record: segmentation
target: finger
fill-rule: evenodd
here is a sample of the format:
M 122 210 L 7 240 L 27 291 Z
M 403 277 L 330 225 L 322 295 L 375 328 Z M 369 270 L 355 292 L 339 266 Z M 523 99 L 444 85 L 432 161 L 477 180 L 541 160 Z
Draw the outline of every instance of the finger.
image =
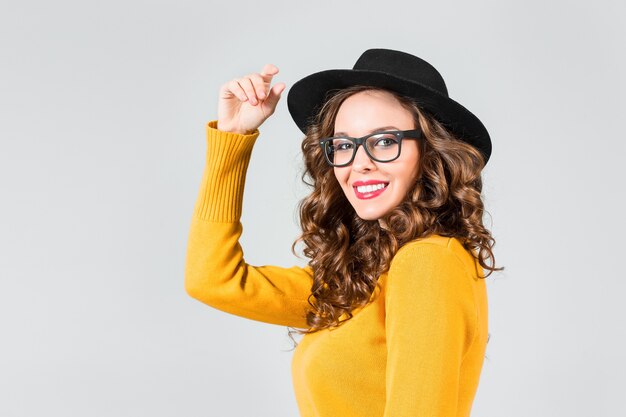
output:
M 261 75 L 257 73 L 249 74 L 249 77 L 255 89 L 257 97 L 262 101 L 266 97 L 269 84 L 265 81 Z
M 281 82 L 272 87 L 270 94 L 272 94 L 275 96 L 280 96 L 285 89 L 286 87 L 285 83 L 283 83 Z
M 273 76 L 276 75 L 279 71 L 278 67 L 272 64 L 267 63 L 269 64 L 265 64 L 260 74 L 265 82 L 270 83 L 272 79 Z
M 244 77 L 240 79 L 239 80 L 239 84 L 243 89 L 245 92 L 247 97 L 248 97 L 250 104 L 255 105 L 259 102 L 258 101 L 252 82 L 250 78 Z
M 271 88 L 268 96 L 266 100 L 265 99 L 265 104 L 269 107 L 271 112 L 273 112 L 281 96 L 281 94 L 284 90 L 286 86 L 284 83 L 278 83 Z
M 248 99 L 244 91 L 236 79 L 234 79 L 227 83 L 226 90 L 228 92 L 229 92 L 235 96 L 241 101 L 244 102 L 248 100 Z

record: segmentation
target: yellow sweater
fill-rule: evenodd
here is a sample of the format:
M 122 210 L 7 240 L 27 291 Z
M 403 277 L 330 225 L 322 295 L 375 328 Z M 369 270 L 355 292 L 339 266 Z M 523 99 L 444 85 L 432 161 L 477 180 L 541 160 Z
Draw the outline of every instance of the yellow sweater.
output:
M 487 295 L 482 268 L 457 239 L 433 235 L 407 244 L 396 253 L 388 272 L 380 276 L 369 304 L 354 311 L 354 317 L 338 328 L 304 335 L 294 352 L 292 362 L 293 385 L 301 417 L 446 417 L 469 416 L 479 381 L 487 340 L 488 320 Z M 259 130 L 247 135 L 218 131 L 216 120 L 207 124 L 207 159 L 191 223 L 185 273 L 185 289 L 192 297 L 214 308 L 249 319 L 285 326 L 308 328 L 305 318 L 312 281 L 311 267 L 252 266 L 245 262 L 239 240 L 242 230 L 240 221 L 246 171 Z

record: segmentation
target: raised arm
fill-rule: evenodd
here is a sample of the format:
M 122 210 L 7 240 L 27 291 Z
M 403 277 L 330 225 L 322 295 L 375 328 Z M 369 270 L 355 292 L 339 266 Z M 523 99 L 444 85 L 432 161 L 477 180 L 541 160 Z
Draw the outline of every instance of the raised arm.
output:
M 214 120 L 207 125 L 207 161 L 192 219 L 188 243 L 185 276 L 185 288 L 190 296 L 210 306 L 229 313 L 264 322 L 302 328 L 306 327 L 305 315 L 312 282 L 311 268 L 267 266 L 252 266 L 245 262 L 239 241 L 242 231 L 240 220 L 246 171 L 253 145 L 259 133 L 245 135 L 223 132 L 216 129 Z
M 243 82 L 232 81 L 224 85 L 220 93 L 220 119 L 207 123 L 207 145 L 206 162 L 196 203 L 194 208 L 188 242 L 185 272 L 185 288 L 190 296 L 210 306 L 232 314 L 267 323 L 303 328 L 307 327 L 305 318 L 312 281 L 312 273 L 309 267 L 252 266 L 245 262 L 239 241 L 242 231 L 242 225 L 240 221 L 246 173 L 254 144 L 259 134 L 258 127 L 266 117 L 272 114 L 283 86 L 276 86 L 269 91 L 269 82 L 274 71 L 271 66 L 265 66 L 267 87 L 265 94 L 265 103 L 246 95 L 244 100 L 250 103 L 255 100 L 256 104 L 243 103 L 239 96 L 245 90 L 235 88 L 234 83 L 251 87 Z M 251 114 L 251 106 L 263 116 Z M 262 83 L 264 78 L 251 77 L 257 82 Z M 263 89 L 262 85 L 257 84 L 254 88 Z M 238 103 L 227 103 L 233 99 Z
M 483 343 L 483 338 L 477 339 L 478 309 L 470 275 L 466 266 L 451 247 L 434 243 L 412 242 L 399 250 L 393 260 L 390 268 L 386 290 L 386 327 L 388 354 L 386 373 L 386 392 L 385 417 L 415 417 L 419 416 L 438 417 L 456 417 L 464 414 L 468 398 L 473 399 L 475 386 L 467 382 L 469 373 L 474 373 L 476 369 L 463 373 L 463 362 L 473 343 Z

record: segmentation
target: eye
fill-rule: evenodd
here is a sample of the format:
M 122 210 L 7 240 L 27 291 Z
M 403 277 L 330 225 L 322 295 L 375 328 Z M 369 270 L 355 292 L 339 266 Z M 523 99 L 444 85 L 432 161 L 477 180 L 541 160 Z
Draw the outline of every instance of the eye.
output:
M 351 141 L 347 140 L 334 140 L 332 143 L 332 148 L 334 152 L 346 151 L 350 151 L 353 149 L 354 145 Z
M 398 142 L 397 138 L 393 135 L 387 134 L 388 135 L 384 135 L 376 137 L 374 142 L 374 146 L 377 147 L 387 147 L 394 146 L 398 144 Z

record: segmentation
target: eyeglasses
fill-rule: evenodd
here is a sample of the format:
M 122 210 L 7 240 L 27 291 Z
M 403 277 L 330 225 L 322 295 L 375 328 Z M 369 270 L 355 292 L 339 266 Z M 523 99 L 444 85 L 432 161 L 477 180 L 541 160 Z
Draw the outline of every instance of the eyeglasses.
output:
M 359 138 L 345 137 L 344 136 L 327 138 L 319 141 L 327 161 L 332 167 L 342 167 L 351 164 L 354 159 L 359 146 L 363 144 L 366 153 L 370 159 L 379 162 L 390 162 L 400 157 L 402 140 L 405 139 L 422 139 L 422 132 L 418 129 L 414 130 L 376 132 Z

